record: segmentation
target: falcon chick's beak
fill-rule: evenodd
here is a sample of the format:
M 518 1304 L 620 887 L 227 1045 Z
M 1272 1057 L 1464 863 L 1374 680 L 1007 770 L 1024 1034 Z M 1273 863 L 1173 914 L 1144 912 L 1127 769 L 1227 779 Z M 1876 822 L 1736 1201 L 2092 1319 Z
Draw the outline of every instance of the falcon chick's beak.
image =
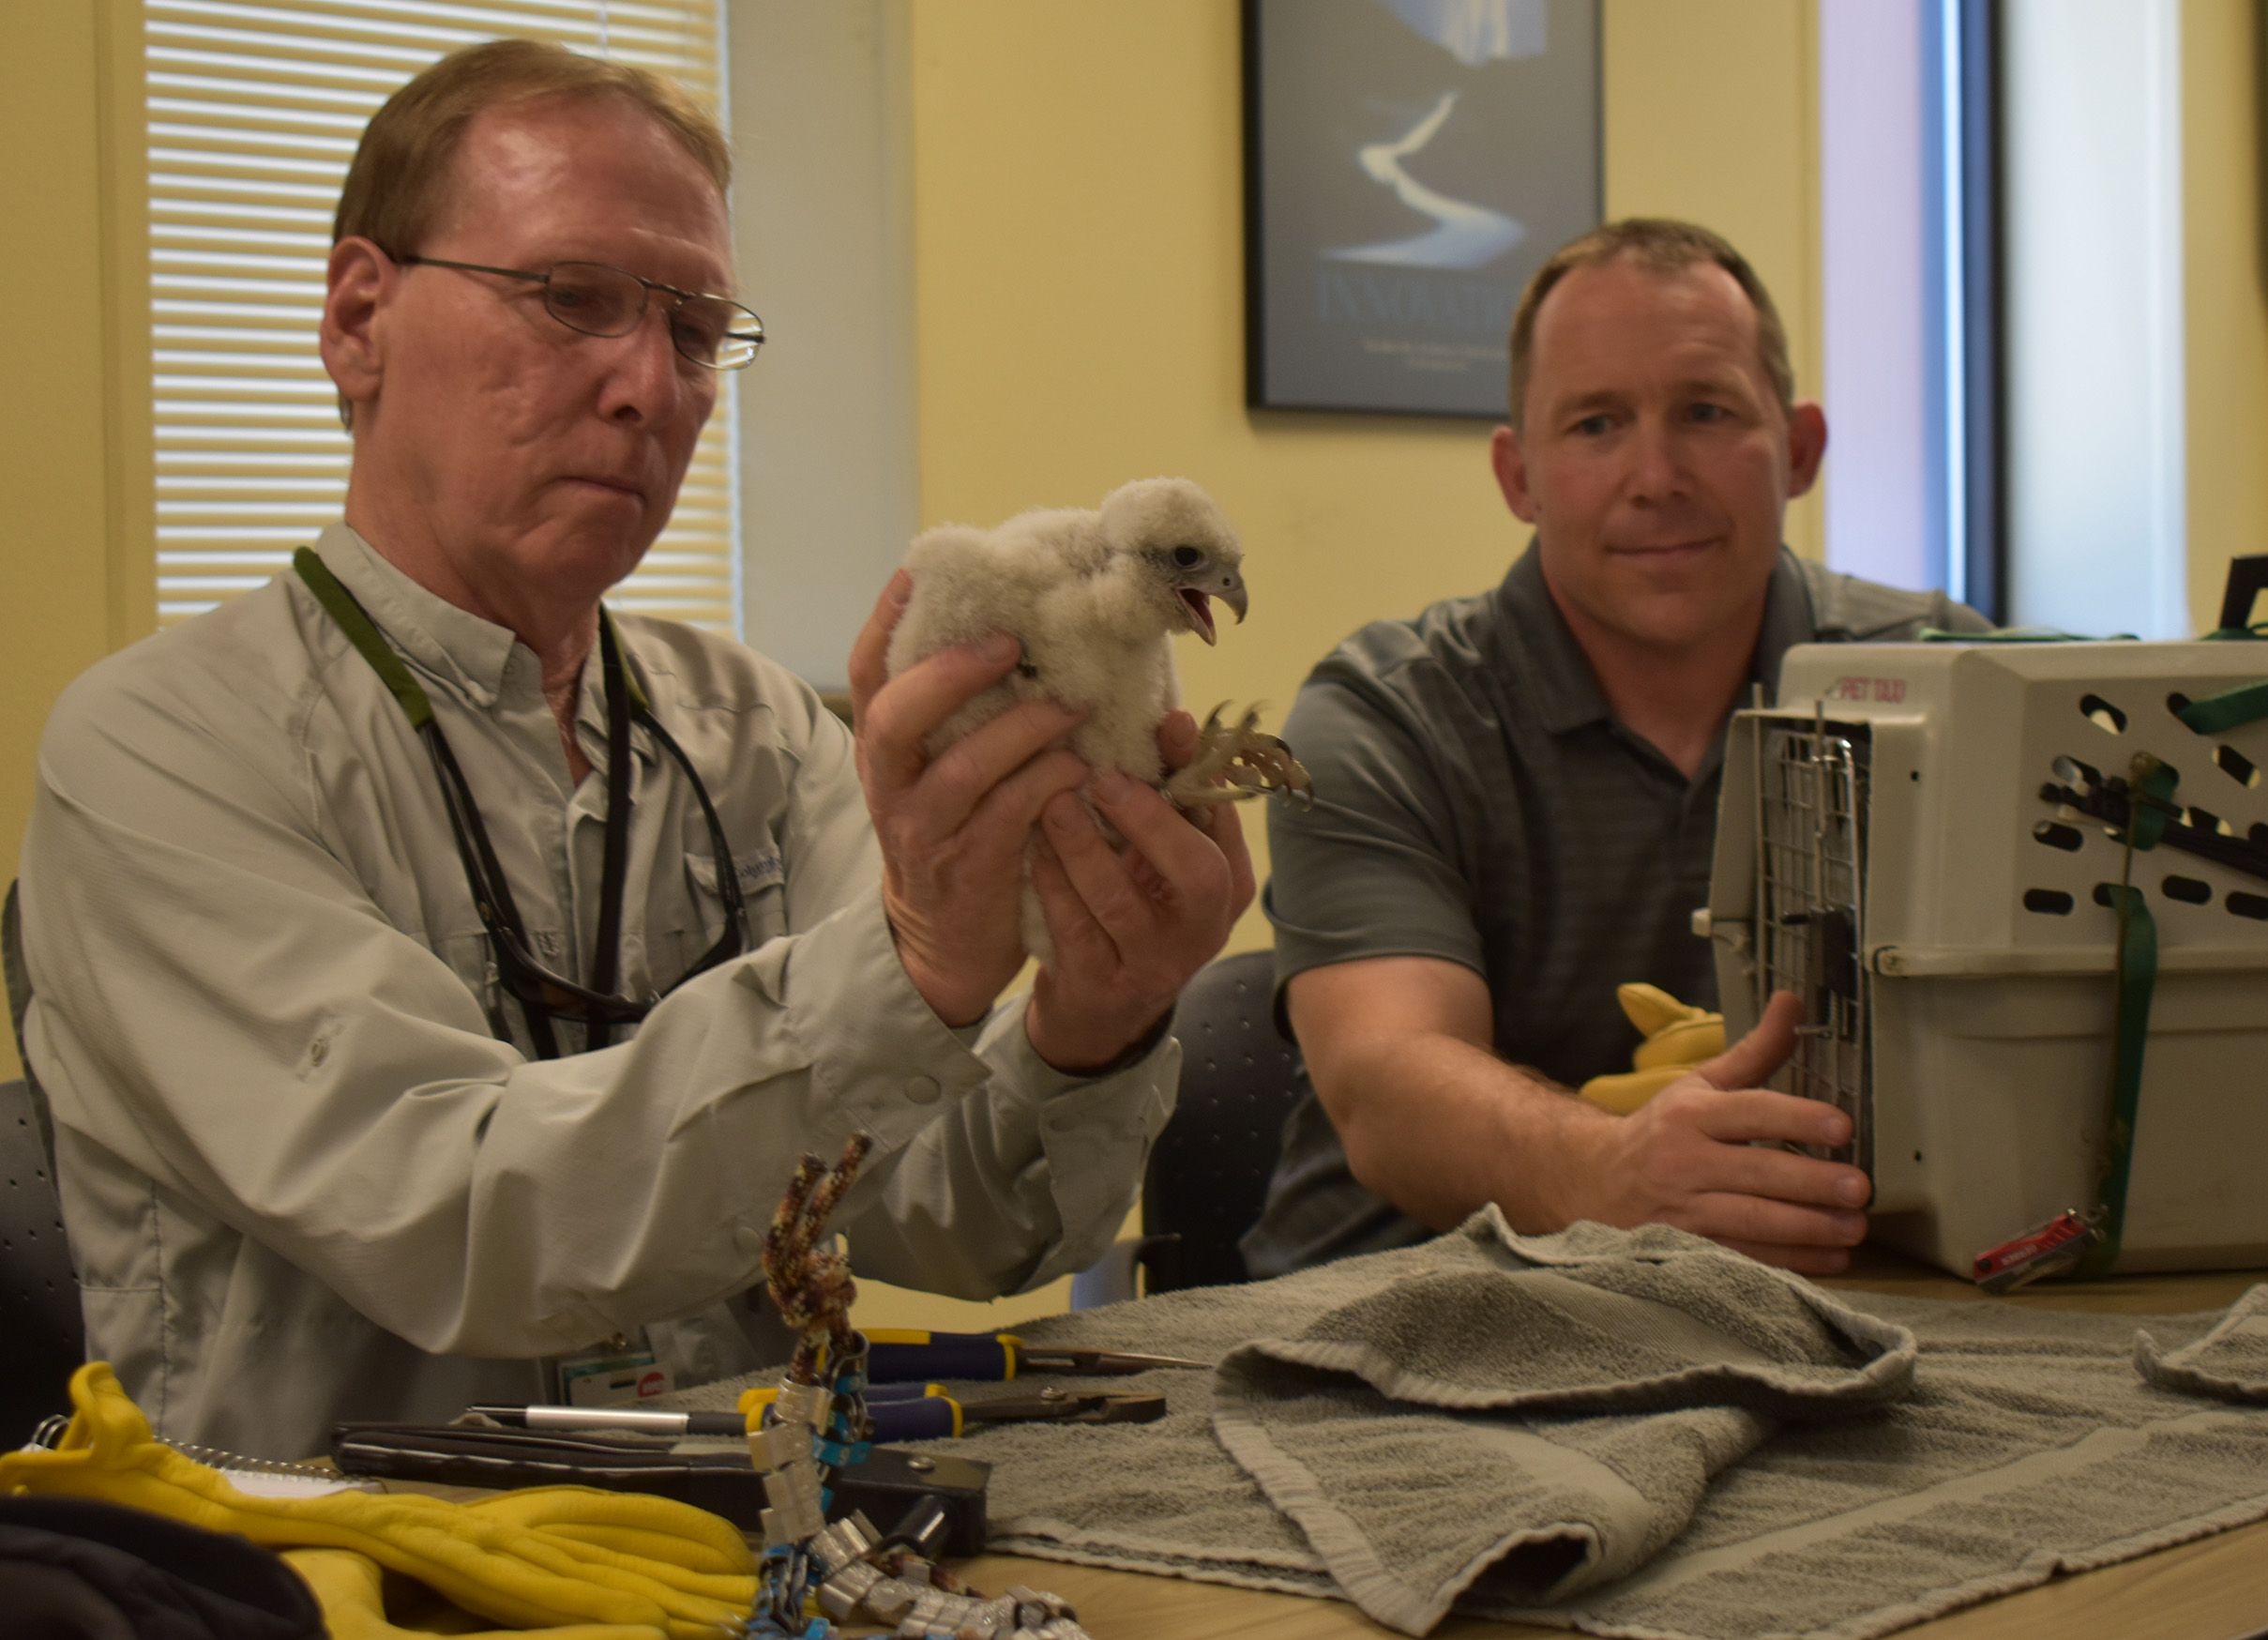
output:
M 1239 625 L 1247 613 L 1247 596 L 1240 575 L 1234 568 L 1215 568 L 1208 566 L 1197 581 L 1177 586 L 1176 595 L 1190 612 L 1192 629 L 1209 646 L 1217 644 L 1217 628 L 1210 612 L 1209 598 L 1216 597 L 1235 613 Z

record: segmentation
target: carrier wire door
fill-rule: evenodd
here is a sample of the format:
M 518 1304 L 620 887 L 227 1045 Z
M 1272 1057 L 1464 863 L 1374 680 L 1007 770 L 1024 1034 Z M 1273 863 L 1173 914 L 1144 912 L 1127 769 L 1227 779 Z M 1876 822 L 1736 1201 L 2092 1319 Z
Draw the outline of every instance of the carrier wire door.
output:
M 1852 1117 L 1852 1145 L 1830 1153 L 1872 1173 L 1872 1115 L 1867 1095 L 1867 989 L 1862 964 L 1868 743 L 1864 726 L 1827 723 L 1822 718 L 1807 727 L 1768 726 L 1758 765 L 1757 904 L 1761 994 L 1791 990 L 1804 1002 L 1796 1051 L 1776 1084 L 1786 1091 L 1835 1104 Z

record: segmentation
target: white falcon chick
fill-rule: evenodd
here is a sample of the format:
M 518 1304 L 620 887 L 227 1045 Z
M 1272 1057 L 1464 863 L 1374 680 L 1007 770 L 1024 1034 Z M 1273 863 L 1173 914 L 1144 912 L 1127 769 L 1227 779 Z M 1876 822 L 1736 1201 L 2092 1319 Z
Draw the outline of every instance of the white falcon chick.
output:
M 1211 600 L 1217 598 L 1242 620 L 1247 609 L 1238 539 L 1226 518 L 1197 484 L 1172 477 L 1128 482 L 1106 497 L 1099 510 L 1058 509 L 1027 510 L 990 531 L 949 524 L 916 537 L 904 559 L 914 585 L 886 653 L 891 676 L 941 649 L 1005 630 L 1022 645 L 1020 665 L 941 726 L 928 742 L 932 755 L 1023 699 L 1050 699 L 1089 714 L 1069 737 L 1069 748 L 1097 769 L 1115 768 L 1156 787 L 1163 783 L 1164 767 L 1156 737 L 1159 722 L 1181 701 L 1171 637 L 1184 630 L 1216 643 Z M 1250 794 L 1211 786 L 1210 776 L 1231 768 L 1232 750 L 1203 757 L 1202 789 L 1183 790 L 1178 777 L 1172 794 L 1183 802 Z M 1022 918 L 1026 946 L 1044 960 L 1050 949 L 1035 893 L 1027 881 Z

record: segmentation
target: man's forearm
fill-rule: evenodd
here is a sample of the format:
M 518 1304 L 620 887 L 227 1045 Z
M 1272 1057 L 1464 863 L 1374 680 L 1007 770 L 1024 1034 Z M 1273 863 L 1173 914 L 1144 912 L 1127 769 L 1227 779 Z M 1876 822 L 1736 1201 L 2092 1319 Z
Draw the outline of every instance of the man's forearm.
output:
M 1496 1058 L 1489 995 L 1477 972 L 1433 958 L 1365 959 L 1297 974 L 1288 988 L 1289 1010 L 1318 1090 L 1358 1180 L 1414 1218 L 1442 1230 L 1492 1200 L 1520 1231 L 1550 1232 L 1583 1218 L 1624 1226 L 1657 1221 L 1712 1237 L 1756 1256 L 1822 1274 L 1843 1268 L 1846 1249 L 1863 1238 L 1868 1181 L 1859 1169 L 1791 1152 L 1790 1146 L 1832 1146 L 1848 1142 L 1848 1120 L 1832 1107 L 1760 1087 L 1792 1048 L 1798 1008 L 1792 995 L 1777 995 L 1757 1028 L 1725 1053 L 1663 1090 L 1633 1116 L 1615 1116 Z
M 1596 1177 L 1615 1133 L 1615 1118 L 1462 1039 L 1426 1032 L 1383 1040 L 1375 1046 L 1345 1055 L 1317 1080 L 1356 1177 L 1368 1189 L 1433 1229 L 1448 1229 L 1487 1202 L 1497 1202 L 1516 1229 L 1532 1232 L 1552 1231 L 1592 1212 L 1586 1185 Z
M 849 1228 L 858 1274 L 955 1298 L 990 1298 L 1087 1267 L 1109 1247 L 1140 1189 L 1143 1159 L 1172 1113 L 1181 1051 L 1169 1038 L 1138 1064 L 1083 1084 L 1059 1074 L 1038 1058 L 1023 1031 L 1021 994 L 996 1009 L 975 1050 L 994 1071 L 989 1083 L 909 1143 L 877 1195 Z

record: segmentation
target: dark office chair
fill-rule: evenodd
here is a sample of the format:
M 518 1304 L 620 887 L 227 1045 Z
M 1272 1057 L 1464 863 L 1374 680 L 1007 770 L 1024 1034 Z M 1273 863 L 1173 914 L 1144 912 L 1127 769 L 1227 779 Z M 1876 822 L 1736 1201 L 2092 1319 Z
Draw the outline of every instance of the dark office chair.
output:
M 0 976 L 5 981 L 8 1015 L 34 1120 L 52 1178 L 55 1154 L 52 1120 L 46 1098 L 31 1070 L 23 1027 L 32 992 L 23 948 L 18 882 L 11 881 L 0 904 Z
M 0 1082 L 0 1449 L 22 1445 L 41 1418 L 67 1408 L 66 1383 L 84 1358 L 84 1335 L 77 1283 L 63 1231 L 61 1208 L 24 1081 Z
M 44 1099 L 30 1080 L 22 1027 L 31 995 L 22 950 L 17 888 L 12 882 L 0 907 L 0 970 L 4 970 L 9 1016 L 19 1052 L 27 1064 L 26 1079 L 0 1084 L 0 1449 L 23 1444 L 41 1419 L 67 1406 L 66 1381 L 84 1358 L 84 1336 L 78 1286 L 65 1237 L 53 1173 L 53 1142 Z
M 1280 1148 L 1282 1125 L 1297 1095 L 1299 1061 L 1296 1046 L 1277 1034 L 1272 1016 L 1273 955 L 1265 950 L 1230 956 L 1206 967 L 1185 989 L 1173 1024 L 1184 1053 L 1176 1112 L 1153 1149 L 1143 1192 L 1143 1222 L 1148 1236 L 1179 1238 L 1149 1248 L 1143 1258 L 1150 1293 L 1248 1280 L 1237 1241 L 1259 1218 Z

